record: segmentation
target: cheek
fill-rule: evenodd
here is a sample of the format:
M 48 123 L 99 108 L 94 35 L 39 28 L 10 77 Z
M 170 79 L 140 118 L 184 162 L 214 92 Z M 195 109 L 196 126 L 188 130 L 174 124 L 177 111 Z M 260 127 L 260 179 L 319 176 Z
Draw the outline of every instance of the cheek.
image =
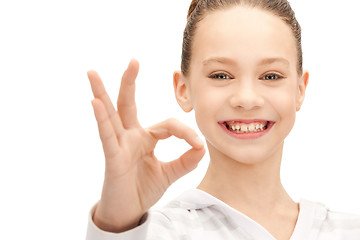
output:
M 220 120 L 218 118 L 219 114 L 223 108 L 224 104 L 224 97 L 221 91 L 210 87 L 206 88 L 202 87 L 201 89 L 196 89 L 195 99 L 193 97 L 193 105 L 195 113 L 196 122 L 201 132 L 206 136 L 209 135 L 206 133 L 213 131 L 215 126 L 217 126 L 216 122 Z
M 266 92 L 264 96 L 267 96 L 267 101 L 271 103 L 274 107 L 282 111 L 279 112 L 296 112 L 297 86 L 293 82 L 295 81 L 289 81 L 293 79 L 289 79 L 288 83 L 286 83 L 282 86 L 277 87 L 273 89 L 263 89 L 263 92 Z
M 217 106 L 221 104 L 220 102 L 221 102 L 217 95 L 212 92 L 205 89 L 204 89 L 199 92 L 198 93 L 194 103 L 194 108 L 196 117 L 200 119 L 205 119 L 211 116 L 215 116 L 215 112 L 214 110 Z
M 193 100 L 193 105 L 195 110 L 197 114 L 203 114 L 201 113 L 207 114 L 214 113 L 214 110 L 223 105 L 224 103 L 224 94 L 218 89 L 210 86 L 206 86 L 206 84 L 199 84 L 200 87 L 193 88 L 194 91 L 192 92 Z
M 283 131 L 285 131 L 287 135 L 288 134 L 292 128 L 294 124 L 296 116 L 296 91 L 294 86 L 290 86 L 286 87 L 280 91 L 278 91 L 271 96 L 271 100 L 270 100 L 273 107 L 276 111 L 278 115 L 279 120 L 282 124 L 280 125 L 283 126 Z

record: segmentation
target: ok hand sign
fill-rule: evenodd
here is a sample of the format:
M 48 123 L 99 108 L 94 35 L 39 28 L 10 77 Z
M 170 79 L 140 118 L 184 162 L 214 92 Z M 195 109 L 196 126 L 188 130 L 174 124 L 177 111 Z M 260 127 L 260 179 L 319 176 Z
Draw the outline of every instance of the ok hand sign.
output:
M 148 209 L 158 201 L 169 186 L 175 181 L 195 168 L 205 153 L 204 145 L 193 130 L 174 119 L 169 119 L 145 129 L 138 123 L 135 99 L 135 81 L 140 66 L 136 60 L 132 60 L 122 78 L 118 99 L 116 111 L 110 99 L 98 74 L 94 71 L 89 71 L 88 76 L 95 99 L 92 102 L 105 157 L 105 176 L 101 199 L 97 205 L 93 218 L 96 225 L 105 231 L 122 232 L 136 227 L 140 219 Z M 188 142 L 193 147 L 177 159 L 170 162 L 161 162 L 154 156 L 154 149 L 157 142 L 171 136 L 175 136 Z

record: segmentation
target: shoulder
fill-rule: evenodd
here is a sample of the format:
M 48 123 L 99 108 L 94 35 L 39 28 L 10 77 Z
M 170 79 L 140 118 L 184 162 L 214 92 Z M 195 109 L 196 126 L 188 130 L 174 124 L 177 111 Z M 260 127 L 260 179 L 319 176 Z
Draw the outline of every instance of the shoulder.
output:
M 340 234 L 344 234 L 346 236 L 356 235 L 356 239 L 360 239 L 360 215 L 357 215 L 349 213 L 344 213 L 328 210 L 327 212 L 327 216 L 321 229 L 324 233 Z M 351 239 L 353 238 L 348 238 Z
M 147 239 L 184 239 L 194 239 L 203 239 L 203 223 L 204 217 L 202 217 L 200 212 L 204 210 L 204 208 L 191 201 L 187 200 L 197 194 L 193 191 L 189 190 L 162 207 L 152 208 L 148 213 L 144 220 L 148 225 Z
M 216 212 L 213 208 L 216 204 L 213 199 L 208 196 L 204 193 L 196 189 L 192 189 L 185 192 L 181 195 L 176 198 L 163 207 L 151 210 L 149 215 L 150 221 L 156 224 L 160 224 L 168 229 L 172 229 L 178 232 L 187 232 L 193 229 L 200 229 L 204 221 L 210 222 L 208 221 L 216 218 L 211 216 Z
M 324 204 L 302 200 L 303 205 L 313 205 L 313 219 L 312 223 L 313 233 L 317 232 L 318 237 L 314 239 L 323 240 L 341 240 L 345 239 L 350 240 L 360 240 L 360 215 L 353 214 L 349 213 L 344 213 L 336 211 L 331 210 L 324 205 Z

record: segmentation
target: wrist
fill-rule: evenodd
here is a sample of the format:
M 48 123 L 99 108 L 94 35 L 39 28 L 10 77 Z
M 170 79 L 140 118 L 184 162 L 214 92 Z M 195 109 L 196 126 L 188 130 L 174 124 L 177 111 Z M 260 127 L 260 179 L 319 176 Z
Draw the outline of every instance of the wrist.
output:
M 126 232 L 127 231 L 137 227 L 140 223 L 142 218 L 141 216 L 139 217 L 122 219 L 118 217 L 114 218 L 113 216 L 108 216 L 102 212 L 99 208 L 98 204 L 94 207 L 92 215 L 92 219 L 95 225 L 100 229 L 107 232 L 118 233 Z

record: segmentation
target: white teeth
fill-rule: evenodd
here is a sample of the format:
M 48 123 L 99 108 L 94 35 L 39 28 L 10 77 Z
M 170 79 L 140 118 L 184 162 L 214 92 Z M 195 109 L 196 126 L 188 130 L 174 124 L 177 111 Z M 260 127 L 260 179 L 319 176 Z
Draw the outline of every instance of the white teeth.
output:
M 241 126 L 241 131 L 243 132 L 247 132 L 248 130 L 247 124 L 246 126 L 245 124 Z
M 239 123 L 235 123 L 234 121 L 228 123 L 228 129 L 238 133 L 248 133 L 261 131 L 265 130 L 266 126 L 266 124 L 256 123 L 252 123 L 248 124 L 237 122 Z

